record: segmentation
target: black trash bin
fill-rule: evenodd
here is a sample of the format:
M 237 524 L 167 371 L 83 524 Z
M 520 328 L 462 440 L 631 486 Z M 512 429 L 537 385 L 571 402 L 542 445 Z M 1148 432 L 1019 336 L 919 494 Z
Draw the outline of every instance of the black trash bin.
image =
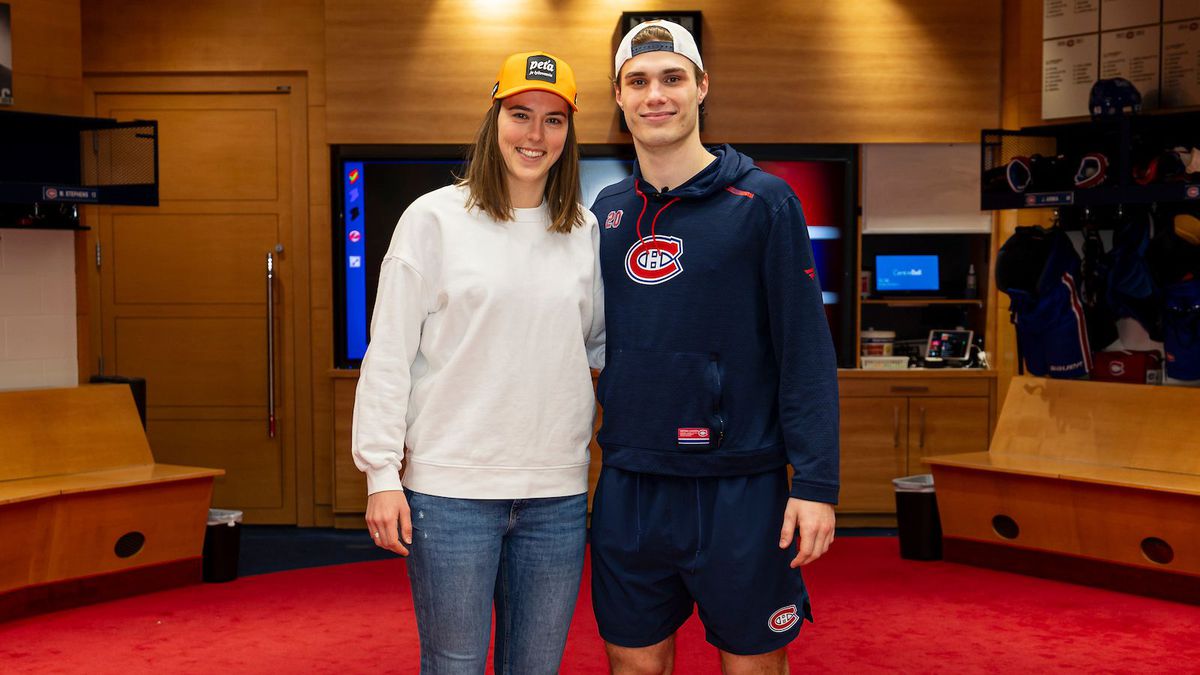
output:
M 203 548 L 202 561 L 203 581 L 208 582 L 227 582 L 237 579 L 240 549 L 240 535 L 243 512 L 236 510 L 210 509 Z
M 913 560 L 940 560 L 942 556 L 942 534 L 932 474 L 922 474 L 893 479 L 896 501 L 900 551 L 901 558 Z

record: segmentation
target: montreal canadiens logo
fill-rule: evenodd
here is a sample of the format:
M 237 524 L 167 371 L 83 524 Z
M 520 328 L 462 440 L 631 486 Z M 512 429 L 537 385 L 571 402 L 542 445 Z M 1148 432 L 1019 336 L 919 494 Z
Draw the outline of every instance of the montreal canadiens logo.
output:
M 771 616 L 768 622 L 769 629 L 775 632 L 780 633 L 785 632 L 793 627 L 799 620 L 796 605 L 792 604 L 781 608 L 775 611 Z
M 683 269 L 680 261 L 683 251 L 683 243 L 680 238 L 668 236 L 654 236 L 635 241 L 626 255 L 625 268 L 628 276 L 637 283 L 648 285 L 656 285 L 667 281 L 679 275 Z
M 1110 374 L 1116 376 L 1120 376 L 1124 375 L 1125 371 L 1125 367 L 1123 363 L 1119 361 L 1115 361 L 1110 363 L 1109 368 Z

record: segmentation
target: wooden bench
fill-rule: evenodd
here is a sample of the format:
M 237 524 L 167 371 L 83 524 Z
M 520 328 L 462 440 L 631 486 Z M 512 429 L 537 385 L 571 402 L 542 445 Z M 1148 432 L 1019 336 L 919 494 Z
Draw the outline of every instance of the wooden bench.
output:
M 1044 379 L 1022 376 L 1013 379 L 987 452 L 928 457 L 934 475 L 946 559 L 1200 603 L 1200 389 Z
M 0 393 L 0 619 L 199 581 L 201 554 L 214 477 L 224 474 L 222 470 L 155 464 L 128 386 L 115 384 Z

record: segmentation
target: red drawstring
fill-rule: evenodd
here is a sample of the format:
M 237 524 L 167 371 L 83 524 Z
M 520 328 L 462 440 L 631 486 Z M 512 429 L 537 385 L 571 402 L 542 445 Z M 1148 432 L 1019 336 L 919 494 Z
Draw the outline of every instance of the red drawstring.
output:
M 643 216 L 648 206 L 648 200 L 645 194 L 641 190 L 639 186 L 639 181 L 635 178 L 635 191 L 643 200 L 643 208 L 637 219 L 635 229 L 636 227 L 636 232 L 639 242 L 642 241 L 642 237 L 640 229 L 640 224 Z
M 640 189 L 639 182 L 635 178 L 635 190 L 639 196 L 643 198 L 643 208 L 637 220 L 635 227 L 639 242 L 643 239 L 640 228 L 640 224 L 648 205 L 648 200 L 646 196 Z M 674 197 L 657 211 L 652 220 L 651 229 L 651 241 L 656 240 L 656 222 L 659 215 L 671 205 L 680 200 L 680 197 Z
M 668 207 L 679 200 L 679 197 L 675 197 L 666 204 L 657 212 L 652 220 L 651 235 L 652 242 L 655 238 L 655 227 L 658 216 Z

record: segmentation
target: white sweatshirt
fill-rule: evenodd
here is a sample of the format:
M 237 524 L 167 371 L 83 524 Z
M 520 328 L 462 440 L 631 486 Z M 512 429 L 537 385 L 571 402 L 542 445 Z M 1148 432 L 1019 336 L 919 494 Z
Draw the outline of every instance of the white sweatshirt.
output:
M 565 496 L 587 492 L 588 451 L 596 406 L 588 366 L 602 367 L 604 333 L 602 284 L 597 259 L 599 235 L 595 217 L 584 208 L 585 223 L 566 235 L 548 231 L 548 208 L 515 209 L 515 221 L 497 222 L 478 209 L 466 210 L 467 188 L 451 186 L 421 196 L 402 214 L 382 265 L 371 328 L 371 342 L 362 363 L 355 401 L 352 450 L 356 466 L 367 474 L 369 493 L 401 489 L 400 466 L 407 459 L 404 487 L 444 498 L 509 499 Z

